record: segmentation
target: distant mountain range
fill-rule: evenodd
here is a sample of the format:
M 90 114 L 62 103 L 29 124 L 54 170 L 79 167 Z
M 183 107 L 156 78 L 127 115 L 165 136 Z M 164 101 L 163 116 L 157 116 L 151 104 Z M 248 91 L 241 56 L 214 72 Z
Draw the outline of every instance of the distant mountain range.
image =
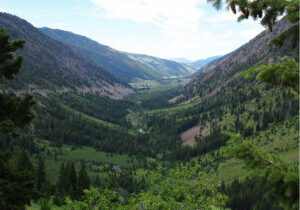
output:
M 86 37 L 62 30 L 46 28 L 39 28 L 43 33 L 52 38 L 62 42 L 66 44 L 71 45 L 77 48 L 84 54 L 92 59 L 96 63 L 103 68 L 116 77 L 128 83 L 135 81 L 136 79 L 149 80 L 154 80 L 158 81 L 166 77 L 170 77 L 187 76 L 192 74 L 196 70 L 192 67 L 186 66 L 186 65 L 167 60 L 145 55 L 129 54 L 124 52 L 118 51 L 107 46 L 100 44 L 97 42 Z
M 195 68 L 191 67 L 188 65 L 169 60 L 165 59 L 161 59 L 156 57 L 140 54 L 125 53 L 128 57 L 139 62 L 144 64 L 145 65 L 149 68 L 153 69 L 153 71 L 159 71 L 159 73 L 161 73 L 166 77 L 175 77 L 188 76 L 195 72 L 196 70 Z
M 194 62 L 191 60 L 189 60 L 185 58 L 171 58 L 170 60 L 180 63 L 188 64 Z
M 195 68 L 199 69 L 206 65 L 207 64 L 223 56 L 212 56 L 214 57 L 210 57 L 205 59 L 201 59 L 193 62 L 188 65 L 190 65 L 194 67 Z
M 212 56 L 214 57 L 205 58 L 207 59 L 202 59 L 194 61 L 189 60 L 184 58 L 179 58 L 171 59 L 169 60 L 173 60 L 173 61 L 188 65 L 196 69 L 200 69 L 201 68 L 207 64 L 223 56 Z

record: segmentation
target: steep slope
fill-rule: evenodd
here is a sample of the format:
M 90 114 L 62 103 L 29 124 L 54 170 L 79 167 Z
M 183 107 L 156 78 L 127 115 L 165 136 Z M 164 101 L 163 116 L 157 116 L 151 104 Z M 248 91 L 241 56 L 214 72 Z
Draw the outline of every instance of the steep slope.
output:
M 229 139 L 237 137 L 242 138 L 253 137 L 262 131 L 272 133 L 271 124 L 276 124 L 295 116 L 299 114 L 299 104 L 294 94 L 292 94 L 290 89 L 278 86 L 275 87 L 269 84 L 260 82 L 254 78 L 246 79 L 242 77 L 235 77 L 236 73 L 255 65 L 262 63 L 268 63 L 276 60 L 285 55 L 293 56 L 297 53 L 286 45 L 282 50 L 275 48 L 270 48 L 267 43 L 290 25 L 282 19 L 277 25 L 273 33 L 263 32 L 247 44 L 232 53 L 213 62 L 205 72 L 197 76 L 186 86 L 181 95 L 168 101 L 172 103 L 180 103 L 176 106 L 154 110 L 149 110 L 144 114 L 145 118 L 140 123 L 144 132 L 151 132 L 165 135 L 164 140 L 159 149 L 168 148 L 172 145 L 172 151 L 170 159 L 187 160 L 191 157 L 197 159 L 201 156 L 210 152 L 214 152 L 216 156 L 213 162 L 222 161 L 222 155 L 219 156 L 219 149 L 226 144 Z M 277 135 L 280 140 L 286 140 L 294 145 L 288 150 L 296 161 L 299 154 L 293 155 L 298 142 L 294 142 L 294 136 L 299 136 L 298 131 L 291 130 L 292 139 L 286 139 L 285 133 L 281 136 Z M 207 166 L 209 173 L 215 166 L 211 164 L 209 166 L 206 159 L 203 164 Z M 232 170 L 229 175 L 236 175 Z M 282 123 L 277 125 L 282 128 Z M 294 127 L 298 126 L 295 121 Z M 177 141 L 180 137 L 181 142 Z M 174 140 L 168 140 L 169 137 Z
M 99 150 L 111 152 L 128 152 L 133 146 L 135 137 L 128 127 L 125 118 L 128 112 L 129 107 L 134 106 L 130 102 L 114 99 L 122 99 L 127 95 L 134 92 L 131 88 L 100 67 L 91 59 L 83 54 L 75 47 L 62 43 L 47 36 L 34 27 L 28 22 L 10 14 L 0 13 L 0 28 L 4 28 L 11 34 L 13 39 L 26 39 L 26 43 L 24 49 L 17 52 L 24 56 L 24 62 L 22 66 L 22 72 L 15 77 L 12 81 L 0 80 L 0 91 L 8 92 L 11 94 L 21 95 L 25 93 L 32 93 L 37 103 L 34 107 L 37 115 L 30 125 L 31 132 L 22 131 L 22 135 L 26 135 L 29 139 L 33 139 L 37 138 L 47 140 L 53 145 L 57 146 L 65 144 L 80 145 L 87 145 L 99 148 Z
M 132 59 L 140 62 L 147 66 L 149 68 L 154 70 L 152 71 L 157 71 L 162 74 L 166 77 L 173 77 L 188 76 L 195 72 L 195 69 L 185 64 L 180 64 L 174 61 L 168 60 L 146 55 L 126 53 L 127 56 Z
M 179 64 L 175 63 L 174 62 L 173 66 L 169 65 L 167 67 L 160 65 L 149 65 L 146 63 L 127 55 L 126 53 L 123 53 L 104 45 L 102 45 L 86 37 L 69 32 L 61 30 L 46 28 L 39 29 L 45 34 L 53 38 L 62 42 L 76 47 L 84 54 L 92 59 L 92 60 L 118 78 L 126 82 L 127 83 L 135 81 L 136 79 L 149 80 L 154 80 L 159 81 L 165 76 L 170 76 L 167 74 L 165 74 L 165 68 L 168 68 L 168 73 L 173 76 L 177 76 L 178 71 L 183 71 L 185 75 L 189 74 L 189 69 Z
M 22 71 L 12 82 L 6 82 L 12 90 L 13 88 L 18 93 L 22 93 L 24 90 L 35 93 L 39 93 L 45 96 L 53 92 L 66 92 L 73 91 L 83 93 L 90 92 L 117 99 L 122 98 L 133 91 L 119 80 L 103 69 L 90 59 L 74 47 L 69 46 L 53 39 L 45 35 L 26 21 L 12 15 L 4 13 L 0 13 L 0 28 L 5 28 L 13 39 L 25 39 L 26 43 L 24 49 L 18 52 L 24 56 L 24 61 Z
M 268 43 L 282 32 L 286 30 L 291 25 L 283 19 L 284 20 L 279 21 L 275 27 L 273 33 L 266 31 L 263 32 L 235 51 L 216 60 L 203 67 L 201 70 L 202 73 L 197 73 L 190 83 L 187 85 L 180 98 L 185 100 L 186 102 L 190 102 L 200 97 L 210 97 L 216 94 L 223 88 L 236 79 L 236 73 L 240 71 L 244 70 L 256 65 L 262 64 L 266 64 L 273 62 L 277 60 L 281 57 L 285 55 L 290 56 L 294 56 L 295 52 L 292 51 L 285 47 L 281 50 L 275 47 L 269 47 Z

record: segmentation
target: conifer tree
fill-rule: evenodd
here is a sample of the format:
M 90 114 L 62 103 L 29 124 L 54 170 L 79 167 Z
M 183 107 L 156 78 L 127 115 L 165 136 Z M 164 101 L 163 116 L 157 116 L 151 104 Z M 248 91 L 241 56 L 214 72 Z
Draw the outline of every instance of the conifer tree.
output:
M 60 169 L 58 181 L 57 186 L 59 195 L 63 197 L 67 192 L 68 188 L 67 183 L 68 185 L 68 173 L 67 166 L 64 165 L 64 163 L 62 163 Z
M 95 187 L 99 187 L 101 183 L 100 180 L 98 173 L 95 179 L 94 184 Z
M 38 159 L 38 165 L 36 173 L 36 183 L 35 181 L 37 191 L 40 192 L 41 192 L 43 184 L 44 185 L 46 181 L 45 165 L 45 161 L 43 157 L 41 156 L 39 156 Z
M 68 165 L 68 180 L 69 194 L 72 199 L 77 198 L 78 193 L 77 188 L 77 177 L 74 165 L 74 163 L 73 162 Z
M 59 175 L 58 180 L 56 187 L 56 189 L 53 202 L 57 205 L 62 205 L 63 203 L 64 198 L 67 192 L 67 169 L 63 162 L 60 167 Z
M 78 195 L 80 198 L 83 194 L 83 190 L 85 189 L 88 189 L 90 185 L 90 180 L 88 174 L 86 170 L 86 165 L 84 161 L 81 162 L 81 167 L 78 174 L 77 184 L 78 188 Z
M 15 134 L 15 128 L 22 127 L 33 119 L 35 115 L 35 113 L 32 107 L 35 103 L 32 96 L 28 95 L 23 98 L 14 96 L 11 96 L 1 92 L 0 97 L 0 132 L 9 133 Z M 19 56 L 15 59 L 15 52 L 19 49 L 24 48 L 25 40 L 18 40 L 10 41 L 11 37 L 6 33 L 4 29 L 0 29 L 0 79 L 12 80 L 16 74 L 20 72 L 21 66 L 23 61 L 23 57 Z
M 29 205 L 32 199 L 37 199 L 38 195 L 35 190 L 34 185 L 34 169 L 32 164 L 26 151 L 17 147 L 11 156 L 9 153 L 0 153 L 0 209 L 24 209 L 25 205 Z

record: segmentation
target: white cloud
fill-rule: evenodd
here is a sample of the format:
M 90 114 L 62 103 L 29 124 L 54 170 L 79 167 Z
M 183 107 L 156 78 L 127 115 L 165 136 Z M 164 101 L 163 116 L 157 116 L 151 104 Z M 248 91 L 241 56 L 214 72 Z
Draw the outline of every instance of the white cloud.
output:
M 105 17 L 117 19 L 124 19 L 142 23 L 150 23 L 155 25 L 161 28 L 162 32 L 165 36 L 169 36 L 175 33 L 180 33 L 184 35 L 197 31 L 198 25 L 201 18 L 205 12 L 198 6 L 203 3 L 207 1 L 205 0 L 159 0 L 91 0 L 97 7 L 97 16 L 101 15 Z
M 204 12 L 197 6 L 200 4 L 205 2 L 205 0 L 184 0 L 186 1 L 178 0 L 115 0 L 91 0 L 93 4 L 94 4 L 100 8 L 99 12 L 102 12 L 102 16 L 103 15 L 111 18 L 133 20 L 131 21 L 153 23 L 159 25 L 163 24 L 164 20 L 177 19 L 182 19 L 188 21 L 194 20 L 198 20 Z
M 251 29 L 242 31 L 240 34 L 240 36 L 244 38 L 249 40 L 255 37 L 259 32 L 261 31 L 253 28 Z
M 233 13 L 227 11 L 225 12 L 221 12 L 216 15 L 212 17 L 207 19 L 208 22 L 213 23 L 220 23 L 230 21 L 237 21 L 238 16 L 233 14 Z
M 153 47 L 146 52 L 141 52 L 163 57 L 180 57 L 185 56 L 189 58 L 196 59 L 227 53 L 238 47 L 246 41 L 255 36 L 261 29 L 256 22 L 254 26 L 251 20 L 251 31 L 244 31 L 240 33 L 236 31 L 233 25 L 237 24 L 237 18 L 238 16 L 229 11 L 221 11 L 213 16 L 204 12 L 202 5 L 207 2 L 205 0 L 90 0 L 96 6 L 92 15 L 99 17 L 128 20 L 140 23 L 148 23 L 156 25 L 161 29 L 161 33 L 168 41 L 157 47 L 155 51 Z
M 7 13 L 7 11 L 5 9 L 1 8 L 0 7 L 0 12 L 4 12 Z
M 201 44 L 203 39 L 203 35 L 198 24 L 203 20 L 204 12 L 200 7 L 201 4 L 206 3 L 206 0 L 132 0 L 91 0 L 97 7 L 96 11 L 94 11 L 94 15 L 102 17 L 117 19 L 123 19 L 141 23 L 150 23 L 158 26 L 161 30 L 161 34 L 168 39 L 168 43 L 165 43 L 165 48 L 169 52 L 161 53 L 170 55 L 171 51 L 177 52 L 181 53 L 189 48 L 199 48 L 199 46 L 193 44 L 201 39 Z M 159 49 L 160 53 L 164 51 L 164 49 Z

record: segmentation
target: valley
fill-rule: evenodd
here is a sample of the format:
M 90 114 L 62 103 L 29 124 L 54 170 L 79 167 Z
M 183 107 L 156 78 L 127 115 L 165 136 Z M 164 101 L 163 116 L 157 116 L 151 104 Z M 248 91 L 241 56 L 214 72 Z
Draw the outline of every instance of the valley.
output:
M 299 71 L 299 45 L 291 49 L 292 38 L 282 44 L 282 49 L 267 44 L 293 26 L 285 19 L 278 20 L 271 31 L 265 30 L 247 43 L 230 53 L 198 60 L 193 62 L 183 58 L 169 60 L 147 55 L 119 51 L 81 35 L 59 29 L 39 28 L 16 16 L 0 12 L 0 28 L 6 29 L 0 33 L 0 44 L 4 46 L 0 52 L 0 70 L 10 69 L 5 65 L 18 69 L 11 75 L 0 72 L 0 196 L 0 208 L 15 209 L 68 209 L 72 210 L 103 209 L 296 209 L 300 193 L 295 191 L 299 182 Z M 9 44 L 10 39 L 25 39 L 25 46 L 14 44 Z M 22 55 L 25 61 L 16 64 L 11 61 Z M 17 198 L 14 202 L 11 196 L 15 193 Z M 1 63 L 1 58 L 10 60 Z
M 125 113 L 114 119 L 100 120 L 104 116 L 87 114 L 85 110 L 78 111 L 62 106 L 69 116 L 74 116 L 73 121 L 79 122 L 75 115 L 79 115 L 85 123 L 89 122 L 89 126 L 102 126 L 130 138 L 129 147 L 125 147 L 126 141 L 118 142 L 114 139 L 119 137 L 108 134 L 106 138 L 112 139 L 108 145 L 99 146 L 96 142 L 86 146 L 87 141 L 82 142 L 64 142 L 57 145 L 46 137 L 40 138 L 32 137 L 35 141 L 45 158 L 47 179 L 54 184 L 58 181 L 58 175 L 62 163 L 74 162 L 76 171 L 80 169 L 80 161 L 84 160 L 87 166 L 87 171 L 92 182 L 98 186 L 114 186 L 125 190 L 130 193 L 142 191 L 148 187 L 147 178 L 161 163 L 172 168 L 183 162 L 194 164 L 199 164 L 202 170 L 209 174 L 209 182 L 216 183 L 223 181 L 230 184 L 235 180 L 244 180 L 246 172 L 241 161 L 236 160 L 225 152 L 226 144 L 230 145 L 243 139 L 249 140 L 269 152 L 276 152 L 289 161 L 298 163 L 299 157 L 298 148 L 299 144 L 298 137 L 299 118 L 294 112 L 281 119 L 277 118 L 268 119 L 265 107 L 272 106 L 274 110 L 279 109 L 289 93 L 282 89 L 272 88 L 253 81 L 242 81 L 241 85 L 245 87 L 240 89 L 238 94 L 241 98 L 229 99 L 233 104 L 219 102 L 229 97 L 223 93 L 212 98 L 210 104 L 206 101 L 174 106 L 167 103 L 169 99 L 178 94 L 181 88 L 176 85 L 161 85 L 158 89 L 141 90 L 125 99 L 129 105 L 124 107 L 123 112 L 118 105 L 115 110 L 111 105 L 112 112 Z M 182 142 L 181 136 L 187 135 L 188 141 L 193 138 L 192 143 Z M 254 83 L 258 89 L 258 94 L 252 88 Z M 242 103 L 243 93 L 249 94 Z M 121 171 L 113 171 L 117 166 Z M 86 129 L 81 125 L 79 129 Z M 234 112 L 231 106 L 235 106 Z M 122 144 L 118 148 L 117 144 Z M 31 209 L 35 209 L 34 204 Z

